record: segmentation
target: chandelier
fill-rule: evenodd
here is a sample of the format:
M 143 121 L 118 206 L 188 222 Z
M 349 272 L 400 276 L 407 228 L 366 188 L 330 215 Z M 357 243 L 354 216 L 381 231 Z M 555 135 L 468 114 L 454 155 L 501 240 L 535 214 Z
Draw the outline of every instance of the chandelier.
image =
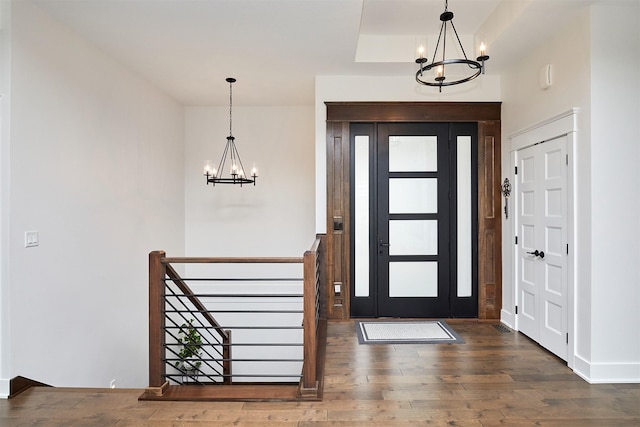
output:
M 448 0 L 445 0 L 445 10 L 440 16 L 441 25 L 440 31 L 432 59 L 430 65 L 424 55 L 424 50 L 422 45 L 419 50 L 419 56 L 415 61 L 418 65 L 418 70 L 416 74 L 416 81 L 423 85 L 438 87 L 441 93 L 443 86 L 451 86 L 467 82 L 472 80 L 484 73 L 484 62 L 490 58 L 486 55 L 484 43 L 480 45 L 480 54 L 475 61 L 467 58 L 467 57 L 453 22 L 454 13 L 448 10 Z M 447 58 L 446 53 L 446 47 L 447 32 L 449 28 L 452 29 L 464 58 Z M 449 66 L 462 65 L 454 70 L 463 70 L 462 77 L 458 77 L 448 80 L 445 74 L 446 68 Z M 433 80 L 428 80 L 425 73 L 434 70 L 434 75 Z M 438 50 L 441 50 L 441 60 L 438 54 Z
M 244 184 L 254 184 L 258 176 L 255 164 L 251 171 L 251 175 L 247 177 L 235 143 L 235 138 L 232 133 L 232 86 L 236 79 L 230 77 L 225 79 L 229 84 L 229 134 L 225 148 L 217 168 L 207 159 L 204 168 L 204 174 L 206 177 L 207 186 L 211 182 L 215 187 L 215 184 L 240 184 L 241 187 Z M 229 175 L 225 176 L 224 174 L 227 158 L 230 162 Z

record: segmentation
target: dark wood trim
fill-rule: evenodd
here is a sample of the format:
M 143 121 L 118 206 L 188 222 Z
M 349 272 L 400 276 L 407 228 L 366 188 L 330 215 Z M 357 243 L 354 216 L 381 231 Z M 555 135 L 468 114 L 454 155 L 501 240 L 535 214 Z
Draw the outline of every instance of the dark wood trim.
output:
M 350 292 L 349 260 L 350 255 L 349 240 L 349 218 L 350 206 L 349 197 L 350 191 L 349 158 L 349 122 L 327 123 L 327 194 L 332 196 L 327 199 L 326 265 L 327 279 L 326 306 L 328 319 L 349 319 Z
M 425 103 L 415 102 L 327 102 L 327 122 L 460 122 L 470 122 L 492 120 L 500 120 L 500 103 L 490 102 L 429 102 Z
M 164 304 L 163 301 L 163 286 L 166 271 L 162 261 L 166 254 L 164 251 L 154 251 L 149 254 L 149 387 L 162 387 L 165 381 L 164 377 L 165 371 L 165 367 L 163 362 L 165 338 L 164 330 L 165 326 L 165 317 L 163 313 Z
M 169 386 L 169 382 L 165 381 L 161 386 L 157 387 L 146 387 L 144 395 L 147 395 L 159 397 L 163 396 L 166 391 L 167 391 Z
M 308 395 L 317 394 L 318 386 L 318 379 L 316 378 L 317 368 L 316 370 L 318 343 L 317 328 L 319 319 L 318 318 L 320 310 L 319 305 L 319 290 L 321 286 L 319 270 L 322 264 L 321 259 L 321 245 L 322 241 L 319 235 L 314 242 L 311 249 L 305 252 L 303 257 L 304 261 L 303 268 L 304 283 L 303 287 L 304 299 L 303 322 L 304 329 L 303 334 L 303 344 L 304 361 L 302 371 L 302 377 L 300 387 L 301 393 Z
M 501 220 L 502 216 L 501 207 L 500 178 L 501 174 L 500 133 L 500 121 L 480 121 L 478 125 L 478 248 L 479 318 L 486 319 L 500 319 L 502 296 L 502 281 Z
M 323 384 L 327 339 L 327 323 L 325 319 L 321 319 L 318 323 L 318 345 L 317 354 L 318 360 L 316 367 L 317 388 L 313 394 L 302 393 L 298 383 L 281 384 L 267 383 L 237 383 L 233 385 L 220 384 L 211 386 L 191 385 L 169 385 L 165 383 L 158 387 L 148 387 L 137 399 L 141 401 L 228 401 L 248 402 L 289 401 L 295 402 L 306 401 L 321 401 L 323 394 Z
M 327 319 L 348 319 L 350 315 L 350 205 L 350 166 L 349 131 L 351 122 L 476 122 L 478 126 L 478 319 L 500 319 L 502 293 L 501 270 L 501 203 L 499 185 L 500 175 L 501 123 L 500 118 L 501 102 L 327 102 L 327 300 Z M 341 227 L 336 227 L 336 221 L 340 221 Z
M 162 395 L 155 394 L 146 392 L 138 397 L 138 401 L 173 401 L 206 402 L 218 401 L 243 402 L 249 401 L 254 402 L 261 402 L 276 401 L 281 402 L 307 400 L 320 400 L 317 398 L 300 398 L 297 383 L 285 384 L 260 384 L 246 383 L 244 384 L 225 385 L 221 384 L 212 386 L 190 385 L 169 385 Z
M 11 379 L 9 383 L 9 394 L 8 399 L 11 399 L 15 397 L 32 387 L 52 387 L 51 385 L 45 384 L 22 376 L 18 376 Z

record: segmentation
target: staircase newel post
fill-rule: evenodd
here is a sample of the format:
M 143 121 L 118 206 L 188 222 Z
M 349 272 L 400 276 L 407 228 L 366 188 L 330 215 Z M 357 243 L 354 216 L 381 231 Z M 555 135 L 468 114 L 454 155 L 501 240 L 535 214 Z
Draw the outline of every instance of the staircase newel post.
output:
M 316 327 L 317 323 L 316 314 L 316 252 L 308 251 L 304 253 L 303 262 L 303 295 L 304 305 L 303 322 L 304 335 L 303 351 L 304 355 L 302 388 L 306 389 L 316 389 L 316 345 L 317 341 L 316 334 Z
M 165 318 L 163 314 L 163 308 L 164 304 L 163 295 L 164 290 L 165 266 L 161 261 L 166 255 L 164 251 L 154 251 L 149 254 L 149 387 L 161 387 L 165 382 L 164 377 L 166 372 L 166 368 L 164 362 L 164 352 L 165 336 L 164 332 L 165 326 Z

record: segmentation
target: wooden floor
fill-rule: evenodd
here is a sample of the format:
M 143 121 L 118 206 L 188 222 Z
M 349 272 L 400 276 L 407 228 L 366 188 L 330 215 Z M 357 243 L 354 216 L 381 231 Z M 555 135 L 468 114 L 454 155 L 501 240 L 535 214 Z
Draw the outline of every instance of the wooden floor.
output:
M 328 339 L 323 402 L 144 402 L 137 399 L 144 390 L 33 388 L 10 400 L 0 400 L 0 426 L 249 426 L 253 427 L 268 426 L 514 426 L 640 426 L 640 384 L 616 384 L 590 385 L 571 372 L 564 363 L 518 333 L 501 331 L 489 324 L 450 323 L 467 343 L 460 344 L 416 345 L 358 345 L 353 321 L 328 324 Z

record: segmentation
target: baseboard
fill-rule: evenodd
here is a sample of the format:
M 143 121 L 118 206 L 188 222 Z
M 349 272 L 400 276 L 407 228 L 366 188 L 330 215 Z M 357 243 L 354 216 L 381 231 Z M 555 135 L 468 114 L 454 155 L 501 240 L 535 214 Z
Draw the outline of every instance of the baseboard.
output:
M 0 399 L 6 399 L 9 397 L 10 391 L 10 380 L 6 379 L 0 379 Z
M 50 385 L 39 382 L 25 377 L 18 376 L 10 380 L 9 393 L 8 398 L 10 399 L 16 396 L 32 387 L 51 387 Z
M 507 326 L 512 329 L 515 330 L 515 317 L 513 313 L 509 312 L 504 309 L 501 310 L 500 321 L 506 326 Z
M 592 363 L 579 356 L 576 355 L 573 369 L 576 374 L 591 384 L 622 383 L 640 383 L 640 363 Z

